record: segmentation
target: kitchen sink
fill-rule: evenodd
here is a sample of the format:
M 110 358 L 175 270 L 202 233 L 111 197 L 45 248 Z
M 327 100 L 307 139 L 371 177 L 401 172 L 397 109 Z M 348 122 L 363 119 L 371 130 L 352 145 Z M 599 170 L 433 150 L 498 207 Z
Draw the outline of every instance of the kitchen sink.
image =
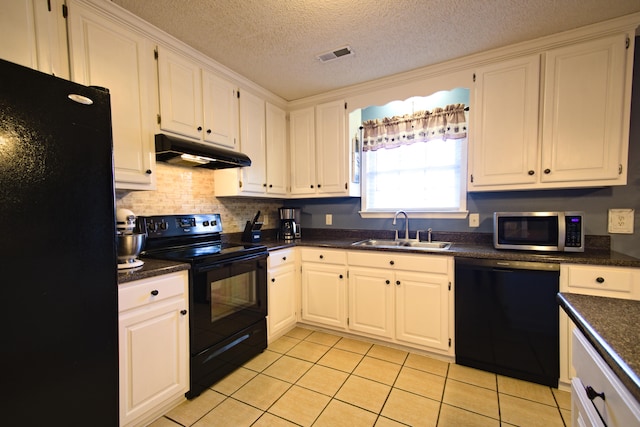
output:
M 451 246 L 451 242 L 433 241 L 432 242 L 412 240 L 397 240 L 375 239 L 368 239 L 352 243 L 352 246 L 359 246 L 381 248 L 415 249 L 433 251 L 448 250 Z

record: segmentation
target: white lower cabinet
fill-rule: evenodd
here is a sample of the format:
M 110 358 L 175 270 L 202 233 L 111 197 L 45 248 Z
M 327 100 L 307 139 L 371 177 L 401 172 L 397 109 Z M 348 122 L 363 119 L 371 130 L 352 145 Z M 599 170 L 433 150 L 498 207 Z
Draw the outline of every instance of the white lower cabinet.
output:
M 635 426 L 640 425 L 640 405 L 580 331 L 576 329 L 573 333 L 573 345 L 574 351 L 572 359 L 577 375 L 572 379 L 571 398 L 572 402 L 571 419 L 571 426 L 603 426 L 612 427 Z M 597 393 L 603 393 L 604 398 L 598 397 L 591 399 L 587 396 L 586 387 L 590 387 Z
M 347 327 L 347 277 L 346 255 L 345 251 L 329 249 L 309 248 L 302 248 L 300 252 L 302 265 L 301 270 L 302 274 L 301 287 L 301 321 L 307 322 L 344 331 Z
M 423 254 L 400 254 L 393 252 L 359 251 L 348 251 L 301 247 L 301 322 L 335 329 L 450 356 L 454 355 L 452 346 L 453 320 L 453 297 L 451 287 L 453 276 L 453 257 Z
M 573 264 L 562 264 L 560 272 L 560 292 L 566 292 L 605 297 L 640 300 L 640 269 L 619 267 Z M 571 384 L 571 378 L 575 376 L 575 372 L 571 363 L 572 359 L 572 343 L 571 336 L 575 326 L 563 310 L 559 308 L 560 314 L 560 383 L 567 385 Z
M 393 279 L 393 274 L 387 274 L 386 270 L 379 268 L 350 266 L 348 283 L 349 291 L 349 329 L 355 331 L 390 339 L 394 337 L 394 315 L 395 285 Z
M 396 276 L 396 338 L 400 341 L 404 341 L 422 346 L 447 352 L 450 347 L 450 330 L 448 317 L 451 312 L 449 308 L 450 293 L 449 288 L 450 281 L 448 276 L 424 273 L 398 272 Z
M 296 289 L 296 276 L 297 270 L 296 253 L 295 248 L 289 248 L 270 252 L 268 260 L 268 315 L 267 319 L 268 335 L 268 343 L 272 342 L 294 327 L 297 321 L 298 301 Z
M 453 329 L 453 318 L 451 285 L 453 270 L 453 258 L 435 255 L 412 255 L 389 252 L 373 253 L 369 251 L 349 251 L 348 255 L 349 275 L 349 329 L 355 331 L 393 340 L 403 345 L 413 345 L 447 354 L 453 354 L 450 343 Z
M 188 331 L 188 278 L 186 270 L 151 278 L 139 280 L 120 285 L 118 290 L 119 312 L 120 426 L 145 425 L 161 415 L 181 401 L 189 387 L 188 372 L 189 368 Z

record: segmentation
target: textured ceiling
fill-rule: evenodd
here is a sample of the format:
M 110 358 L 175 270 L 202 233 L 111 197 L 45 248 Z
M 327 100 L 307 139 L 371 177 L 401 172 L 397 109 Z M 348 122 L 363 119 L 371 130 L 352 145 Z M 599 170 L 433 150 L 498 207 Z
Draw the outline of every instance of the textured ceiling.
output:
M 111 0 L 117 4 L 256 83 L 289 101 L 418 68 L 463 56 L 575 28 L 640 11 L 640 0 L 181 0 Z M 350 45 L 356 55 L 321 64 L 315 55 Z

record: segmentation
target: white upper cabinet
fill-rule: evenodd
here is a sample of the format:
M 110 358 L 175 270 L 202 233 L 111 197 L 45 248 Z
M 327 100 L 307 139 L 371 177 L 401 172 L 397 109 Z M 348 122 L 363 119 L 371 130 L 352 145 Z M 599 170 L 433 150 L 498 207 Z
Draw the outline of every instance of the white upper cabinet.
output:
M 631 76 L 626 73 L 628 61 L 632 62 L 632 52 L 627 47 L 630 41 L 625 33 L 606 38 L 552 50 L 546 53 L 544 100 L 542 168 L 541 182 L 552 183 L 567 181 L 600 181 L 605 184 L 608 180 L 615 184 L 626 184 L 627 159 L 622 157 L 623 147 L 628 145 L 630 93 L 626 93 Z
M 235 169 L 224 169 L 215 171 L 215 194 L 220 197 L 233 196 L 272 197 L 279 198 L 286 197 L 288 193 L 288 179 L 286 125 L 286 113 L 281 109 L 246 91 L 242 91 L 240 98 L 240 150 L 251 159 L 251 166 Z
M 472 187 L 506 184 L 517 185 L 533 184 L 537 181 L 538 155 L 538 112 L 540 55 L 534 55 L 477 68 L 475 75 L 475 85 L 476 107 L 471 113 L 472 123 L 470 130 L 474 142 L 470 146 L 470 157 L 473 161 L 471 172 L 473 176 Z
M 162 46 L 158 46 L 158 68 L 160 111 L 160 129 L 195 138 L 201 139 L 203 134 L 203 126 L 201 68 L 191 60 Z
M 349 170 L 345 123 L 346 117 L 346 110 L 344 101 L 336 101 L 316 106 L 316 159 L 317 187 L 318 193 L 325 195 L 348 195 L 348 178 Z
M 0 3 L 0 58 L 12 62 L 63 78 L 69 78 L 66 25 L 63 14 L 64 0 L 7 0 Z
M 351 169 L 350 164 L 349 146 L 347 142 L 345 101 L 340 100 L 290 112 L 291 176 L 291 194 L 298 197 L 316 197 L 349 196 L 351 184 L 349 178 Z
M 211 143 L 237 150 L 238 118 L 237 88 L 230 82 L 219 77 L 187 57 L 161 45 L 158 48 L 158 70 L 160 111 L 159 118 L 159 130 L 197 139 L 204 143 Z
M 266 192 L 271 195 L 278 196 L 286 196 L 288 192 L 289 169 L 286 121 L 286 112 L 283 110 L 267 102 L 266 107 L 266 171 L 267 175 L 266 184 Z
M 247 91 L 242 91 L 240 99 L 240 145 L 241 151 L 251 159 L 251 166 L 240 169 L 242 174 L 242 188 L 245 192 L 261 194 L 265 192 L 266 188 L 266 160 L 265 155 L 266 151 L 265 132 L 266 121 L 265 110 L 265 101 Z
M 238 93 L 237 88 L 229 81 L 225 80 L 206 70 L 202 70 L 203 100 L 203 109 L 204 131 L 203 137 L 205 141 L 219 144 L 226 147 L 235 148 L 236 146 L 238 130 L 238 101 L 237 97 Z
M 562 188 L 619 185 L 626 185 L 633 53 L 633 39 L 626 33 L 619 34 L 547 50 L 542 53 L 476 68 L 475 105 L 472 111 L 469 191 Z M 540 72 L 540 59 L 544 61 L 544 73 Z
M 68 24 L 72 79 L 80 84 L 100 86 L 109 89 L 111 101 L 116 189 L 152 189 L 155 185 L 155 154 L 153 136 L 153 102 L 155 91 L 153 48 L 154 44 L 143 35 L 90 5 L 81 2 L 69 1 Z
M 317 182 L 316 182 L 315 141 L 315 111 L 313 107 L 303 109 L 290 112 L 289 119 L 291 159 L 291 194 L 295 196 L 315 195 L 316 191 Z

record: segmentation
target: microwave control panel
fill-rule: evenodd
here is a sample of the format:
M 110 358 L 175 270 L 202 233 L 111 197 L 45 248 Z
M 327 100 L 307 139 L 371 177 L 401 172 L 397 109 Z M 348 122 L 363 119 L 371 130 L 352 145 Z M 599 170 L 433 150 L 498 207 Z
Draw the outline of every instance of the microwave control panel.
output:
M 568 247 L 582 247 L 582 216 L 578 215 L 566 215 L 565 218 L 565 231 L 566 229 L 565 246 Z

